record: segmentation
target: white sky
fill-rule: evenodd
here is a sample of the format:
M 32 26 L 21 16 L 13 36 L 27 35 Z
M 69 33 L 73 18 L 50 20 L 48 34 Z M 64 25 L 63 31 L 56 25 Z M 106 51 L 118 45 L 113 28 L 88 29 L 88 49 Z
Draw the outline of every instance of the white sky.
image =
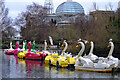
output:
M 8 9 L 9 7 L 9 16 L 13 18 L 17 17 L 18 14 L 26 10 L 26 6 L 30 4 L 32 4 L 32 2 L 36 2 L 41 5 L 44 5 L 45 0 L 5 0 L 5 4 Z M 99 10 L 105 10 L 105 6 L 107 5 L 107 7 L 110 2 L 113 6 L 113 10 L 115 11 L 117 9 L 119 0 L 72 0 L 79 3 L 83 6 L 83 7 L 85 11 L 86 15 L 87 14 L 91 11 L 93 10 L 93 2 L 96 2 L 97 6 L 98 6 Z M 54 9 L 54 13 L 56 9 L 62 2 L 64 2 L 68 0 L 51 0 L 53 1 Z

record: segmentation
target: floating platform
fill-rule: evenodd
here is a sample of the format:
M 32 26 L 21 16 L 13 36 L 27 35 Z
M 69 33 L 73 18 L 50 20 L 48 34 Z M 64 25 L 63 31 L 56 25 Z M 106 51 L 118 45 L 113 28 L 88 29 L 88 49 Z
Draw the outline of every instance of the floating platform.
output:
M 107 73 L 116 72 L 120 72 L 120 68 L 112 68 L 104 69 L 94 68 L 90 68 L 79 66 L 75 66 L 76 71 L 77 70 L 89 72 L 94 72 Z

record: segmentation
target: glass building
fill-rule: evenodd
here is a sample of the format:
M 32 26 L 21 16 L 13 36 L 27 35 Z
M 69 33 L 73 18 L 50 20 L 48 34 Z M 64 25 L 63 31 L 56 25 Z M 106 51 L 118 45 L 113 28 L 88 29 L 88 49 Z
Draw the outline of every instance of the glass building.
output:
M 75 2 L 74 2 L 71 0 L 66 0 L 68 1 L 64 2 L 57 7 L 56 12 L 53 16 L 53 13 L 52 15 L 48 15 L 47 22 L 48 22 L 52 20 L 57 22 L 57 25 L 61 25 L 60 24 L 64 25 L 65 24 L 66 25 L 72 22 L 74 23 L 76 18 L 78 14 L 83 14 L 84 13 L 84 9 L 79 3 Z
M 75 2 L 74 2 L 71 0 L 67 0 L 67 2 L 64 2 L 58 6 L 56 10 L 56 14 L 57 16 L 68 15 L 68 16 L 71 15 L 76 15 L 80 13 L 84 13 L 84 9 L 83 8 L 79 3 Z

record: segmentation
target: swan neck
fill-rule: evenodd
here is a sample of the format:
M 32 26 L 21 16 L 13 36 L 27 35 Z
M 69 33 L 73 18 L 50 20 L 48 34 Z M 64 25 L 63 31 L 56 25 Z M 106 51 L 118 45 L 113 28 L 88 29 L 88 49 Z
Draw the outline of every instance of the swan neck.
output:
M 44 46 L 44 50 L 47 50 L 47 42 L 45 40 Z
M 94 45 L 92 41 L 91 43 L 91 48 L 89 53 L 93 53 Z
M 78 54 L 78 58 L 82 55 L 85 49 L 85 46 L 83 42 L 80 42 L 80 43 L 82 47 Z
M 25 43 L 23 41 L 23 49 L 25 49 Z
M 28 44 L 29 48 L 29 51 L 31 51 L 31 43 Z
M 20 48 L 19 47 L 19 43 L 18 42 L 16 43 L 17 45 L 16 49 Z
M 114 46 L 113 42 L 110 42 L 111 46 L 111 48 L 109 52 L 108 56 L 112 56 L 113 50 L 114 50 Z
M 33 41 L 32 47 L 34 51 L 35 49 L 35 43 Z
M 67 50 L 68 46 L 67 42 L 63 42 L 65 43 L 65 46 L 62 52 L 65 52 Z
M 51 36 L 49 36 L 50 44 L 53 45 L 53 41 Z
M 27 42 L 25 42 L 25 50 L 27 50 Z
M 10 42 L 10 49 L 12 49 L 12 42 Z

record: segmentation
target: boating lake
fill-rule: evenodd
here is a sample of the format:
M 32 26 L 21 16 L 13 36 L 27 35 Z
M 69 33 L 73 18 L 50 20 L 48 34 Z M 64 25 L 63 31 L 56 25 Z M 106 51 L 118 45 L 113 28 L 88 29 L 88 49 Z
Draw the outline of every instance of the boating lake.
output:
M 102 73 L 92 72 L 88 72 L 78 71 L 73 69 L 61 68 L 58 69 L 54 66 L 45 65 L 44 61 L 33 61 L 27 60 L 17 59 L 17 56 L 12 55 L 8 55 L 4 54 L 5 53 L 1 51 L 2 61 L 2 78 L 117 78 L 117 79 L 119 78 L 120 80 L 120 73 Z

